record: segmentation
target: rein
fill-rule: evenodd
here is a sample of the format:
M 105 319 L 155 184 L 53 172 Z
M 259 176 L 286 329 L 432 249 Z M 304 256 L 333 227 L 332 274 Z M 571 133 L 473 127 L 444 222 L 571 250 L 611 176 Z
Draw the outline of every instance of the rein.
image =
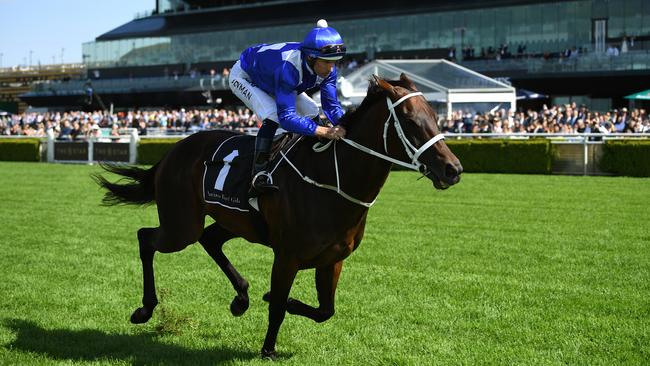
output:
M 417 171 L 424 165 L 417 160 L 421 154 L 434 144 L 445 138 L 442 133 L 436 135 L 419 148 L 414 147 L 410 142 L 405 135 L 394 107 L 399 105 L 406 100 L 414 96 L 423 95 L 421 92 L 414 92 L 404 96 L 394 103 L 387 97 L 387 103 L 389 115 L 384 125 L 384 131 L 383 135 L 385 152 L 388 153 L 387 148 L 387 135 L 390 119 L 393 118 L 393 124 L 398 136 L 404 147 L 407 154 L 411 160 L 410 164 L 373 150 L 350 139 L 342 138 L 341 140 L 353 147 L 361 151 L 398 165 Z M 316 143 L 313 147 L 313 151 L 320 152 L 327 150 L 333 141 L 334 144 L 334 158 L 336 177 L 336 186 L 324 184 L 315 181 L 309 177 L 302 174 L 299 170 L 289 159 L 283 151 L 279 152 L 282 156 L 304 181 L 318 187 L 334 191 L 349 201 L 370 208 L 376 201 L 377 197 L 371 202 L 365 202 L 357 199 L 347 194 L 341 190 L 340 185 L 338 162 L 336 148 L 337 141 L 330 140 L 327 144 Z M 279 165 L 279 161 L 271 172 L 271 175 Z M 287 150 L 287 154 L 295 144 Z

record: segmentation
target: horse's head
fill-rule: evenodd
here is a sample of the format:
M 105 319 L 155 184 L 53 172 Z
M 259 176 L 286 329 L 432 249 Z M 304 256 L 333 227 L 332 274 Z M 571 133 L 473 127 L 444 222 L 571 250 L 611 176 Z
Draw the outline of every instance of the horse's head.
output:
M 384 90 L 392 103 L 387 103 L 389 111 L 388 123 L 394 124 L 397 133 L 392 133 L 394 139 L 402 141 L 392 141 L 386 152 L 402 160 L 410 160 L 413 164 L 417 165 L 422 173 L 433 182 L 434 187 L 438 189 L 445 189 L 454 184 L 458 183 L 463 169 L 458 159 L 450 150 L 444 141 L 437 124 L 437 115 L 409 78 L 403 72 L 398 81 L 388 81 L 374 76 L 375 81 L 380 88 Z M 404 137 L 399 137 L 401 129 Z

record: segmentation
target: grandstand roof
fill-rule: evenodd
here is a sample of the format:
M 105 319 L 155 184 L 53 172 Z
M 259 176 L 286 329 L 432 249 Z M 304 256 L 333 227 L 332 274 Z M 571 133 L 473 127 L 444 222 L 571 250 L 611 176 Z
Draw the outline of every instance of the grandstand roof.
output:
M 397 2 L 390 0 L 374 0 L 371 7 L 367 2 L 358 1 L 334 2 L 323 0 L 273 0 L 251 1 L 221 0 L 217 1 L 199 0 L 184 1 L 191 6 L 189 10 L 155 13 L 150 16 L 133 20 L 97 37 L 96 41 L 101 41 L 145 37 L 155 37 L 223 30 L 243 29 L 301 23 L 313 24 L 318 18 L 325 18 L 329 21 L 363 18 L 386 17 L 402 14 L 418 14 L 426 12 L 446 11 L 456 9 L 466 9 L 546 2 L 553 0 L 493 0 L 488 3 L 482 0 L 442 0 L 436 1 L 404 0 Z
M 406 74 L 430 102 L 447 103 L 449 107 L 455 103 L 464 103 L 491 102 L 510 103 L 514 109 L 516 98 L 515 89 L 503 83 L 443 59 L 437 60 L 378 60 L 371 62 L 342 78 L 340 90 L 344 101 L 348 104 L 358 104 L 365 97 L 369 80 L 373 74 L 388 79 L 399 79 L 401 73 Z M 451 107 L 448 112 L 451 113 Z

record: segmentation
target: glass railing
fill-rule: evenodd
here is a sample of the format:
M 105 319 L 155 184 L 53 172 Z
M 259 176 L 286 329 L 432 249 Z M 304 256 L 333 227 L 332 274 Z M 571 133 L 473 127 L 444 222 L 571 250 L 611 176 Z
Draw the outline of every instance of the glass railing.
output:
M 619 54 L 618 56 L 611 56 L 604 53 L 593 53 L 565 58 L 512 58 L 497 60 L 478 60 L 464 61 L 458 62 L 462 65 L 478 72 L 495 71 L 505 71 L 524 70 L 530 73 L 537 73 L 541 74 L 548 73 L 596 72 L 619 71 L 642 70 L 650 69 L 650 51 L 644 50 L 642 51 L 633 51 Z
M 41 94 L 49 94 L 53 93 L 62 94 L 84 94 L 90 86 L 96 93 L 122 93 L 126 90 L 141 92 L 150 91 L 175 90 L 196 87 L 202 90 L 223 90 L 229 87 L 221 78 L 180 76 L 178 77 L 157 77 L 93 80 L 89 83 L 84 80 L 76 80 L 64 82 L 51 82 L 39 83 L 32 89 L 30 93 Z

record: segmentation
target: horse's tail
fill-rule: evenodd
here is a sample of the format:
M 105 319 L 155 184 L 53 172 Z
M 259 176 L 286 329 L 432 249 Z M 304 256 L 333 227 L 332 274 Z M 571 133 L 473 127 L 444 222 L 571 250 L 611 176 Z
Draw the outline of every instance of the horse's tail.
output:
M 155 165 L 148 169 L 144 169 L 133 166 L 120 165 L 100 163 L 100 166 L 107 171 L 125 177 L 118 182 L 112 183 L 98 173 L 92 175 L 93 180 L 102 187 L 108 190 L 102 200 L 102 204 L 108 206 L 120 204 L 129 204 L 144 205 L 152 203 L 155 199 L 154 180 L 158 164 Z M 119 184 L 123 181 L 127 182 Z

